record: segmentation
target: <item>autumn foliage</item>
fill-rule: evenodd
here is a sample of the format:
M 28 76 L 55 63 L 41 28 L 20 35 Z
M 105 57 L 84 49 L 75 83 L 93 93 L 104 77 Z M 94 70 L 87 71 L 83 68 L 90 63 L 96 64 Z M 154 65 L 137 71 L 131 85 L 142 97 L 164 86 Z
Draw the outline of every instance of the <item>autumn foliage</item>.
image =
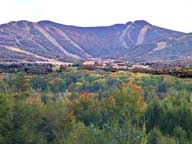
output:
M 146 74 L 125 72 L 118 71 L 113 73 L 111 72 L 99 72 L 84 70 L 67 70 L 67 71 L 56 73 L 51 73 L 43 75 L 30 75 L 19 73 L 4 73 L 0 75 L 0 144 L 92 144 L 169 144 L 190 144 L 192 140 L 192 79 L 183 79 L 165 75 L 159 76 Z

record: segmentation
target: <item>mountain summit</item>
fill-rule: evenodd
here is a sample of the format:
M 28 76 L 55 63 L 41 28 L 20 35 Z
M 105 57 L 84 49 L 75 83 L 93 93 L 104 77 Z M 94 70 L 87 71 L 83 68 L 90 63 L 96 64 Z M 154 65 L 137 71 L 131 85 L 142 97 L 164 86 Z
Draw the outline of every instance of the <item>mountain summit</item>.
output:
M 179 60 L 189 58 L 192 56 L 192 35 L 163 28 L 153 25 L 144 20 L 137 20 L 139 21 L 129 22 L 125 24 L 118 24 L 110 26 L 96 27 L 79 27 L 60 24 L 49 21 L 32 22 L 26 21 L 18 21 L 0 25 L 0 62 L 17 62 L 24 61 L 28 62 L 45 61 L 56 61 L 60 62 L 84 60 L 90 58 L 105 58 L 124 59 L 133 62 L 138 62 L 171 61 Z

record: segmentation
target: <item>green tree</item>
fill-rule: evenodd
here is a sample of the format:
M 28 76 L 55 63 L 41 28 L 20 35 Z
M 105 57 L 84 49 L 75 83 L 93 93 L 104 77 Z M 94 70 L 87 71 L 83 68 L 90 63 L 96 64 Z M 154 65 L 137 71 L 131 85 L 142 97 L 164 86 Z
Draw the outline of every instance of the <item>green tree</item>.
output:
M 161 132 L 158 128 L 154 128 L 154 129 L 150 131 L 148 138 L 148 140 L 147 144 L 163 144 L 163 136 Z
M 185 144 L 189 143 L 188 139 L 187 138 L 187 133 L 186 132 L 182 127 L 178 126 L 179 127 L 175 127 L 173 131 L 173 136 L 175 137 L 176 141 L 177 144 Z

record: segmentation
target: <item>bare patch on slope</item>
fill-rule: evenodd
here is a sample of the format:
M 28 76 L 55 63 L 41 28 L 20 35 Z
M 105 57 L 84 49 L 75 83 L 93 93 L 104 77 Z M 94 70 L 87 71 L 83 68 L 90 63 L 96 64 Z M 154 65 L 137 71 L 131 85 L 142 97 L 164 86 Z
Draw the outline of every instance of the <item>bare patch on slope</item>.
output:
M 167 42 L 157 42 L 157 46 L 154 50 L 153 48 L 153 51 L 158 51 L 163 49 L 167 47 Z

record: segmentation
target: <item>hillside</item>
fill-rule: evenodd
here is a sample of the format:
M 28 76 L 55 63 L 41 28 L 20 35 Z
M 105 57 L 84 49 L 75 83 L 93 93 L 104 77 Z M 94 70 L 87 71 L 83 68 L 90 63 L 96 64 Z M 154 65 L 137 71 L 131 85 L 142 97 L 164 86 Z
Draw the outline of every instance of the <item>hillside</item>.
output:
M 147 62 L 182 61 L 186 62 L 191 60 L 192 52 L 192 34 L 188 34 L 170 30 L 155 26 L 143 20 L 133 22 L 129 22 L 125 24 L 118 24 L 110 26 L 98 27 L 79 27 L 60 24 L 49 21 L 32 22 L 24 21 L 11 22 L 9 23 L 0 25 L 0 62 L 48 62 L 56 62 L 77 61 L 92 58 L 105 58 L 124 59 L 133 62 Z

